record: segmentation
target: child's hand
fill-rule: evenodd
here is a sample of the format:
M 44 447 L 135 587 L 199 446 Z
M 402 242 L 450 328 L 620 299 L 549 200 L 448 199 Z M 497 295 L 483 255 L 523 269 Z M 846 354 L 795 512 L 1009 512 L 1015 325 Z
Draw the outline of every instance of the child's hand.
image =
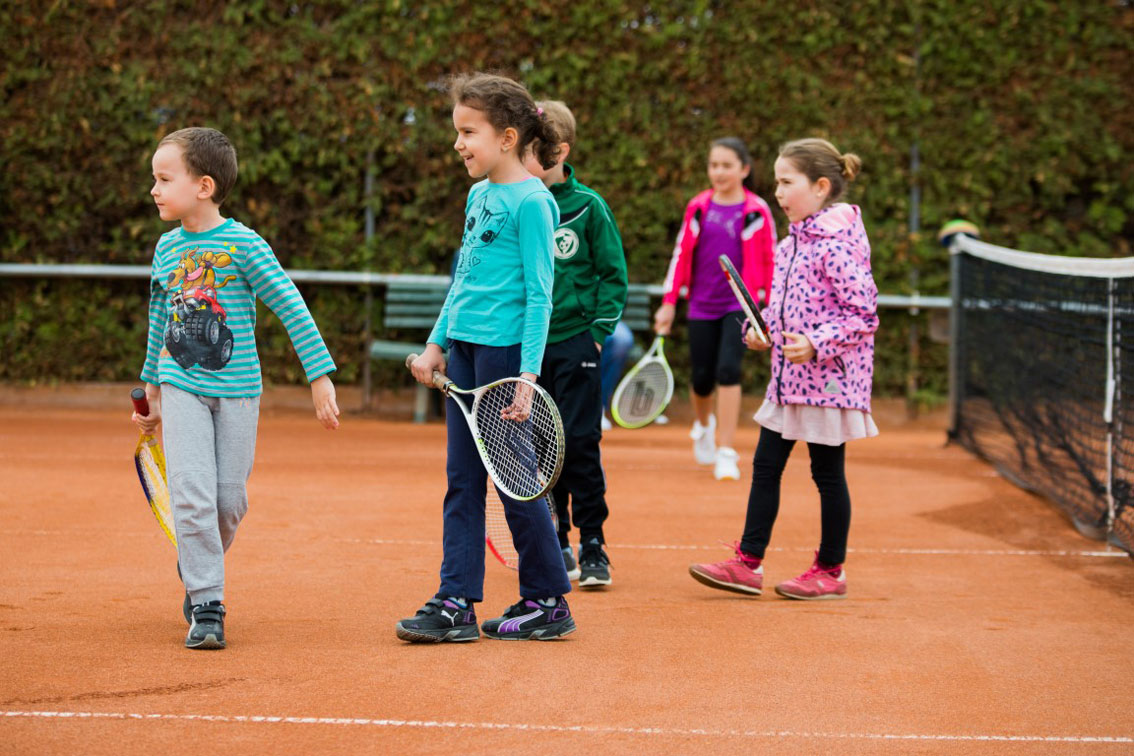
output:
M 339 426 L 338 416 L 340 412 L 336 402 L 336 392 L 329 375 L 324 375 L 311 382 L 312 397 L 317 417 L 326 429 L 335 431 Z
M 150 384 L 146 384 L 146 398 L 149 405 L 150 413 L 146 416 L 141 416 L 136 412 L 132 413 L 131 420 L 145 435 L 155 435 L 157 429 L 161 422 L 161 402 L 160 387 Z
M 654 330 L 658 335 L 665 336 L 669 335 L 675 315 L 675 306 L 670 303 L 663 303 L 656 311 L 654 317 Z
M 523 384 L 517 384 L 512 404 L 500 410 L 502 419 L 511 420 L 518 422 L 525 422 L 531 414 L 532 396 L 533 392 L 531 387 Z M 520 374 L 520 377 L 533 383 L 537 380 L 537 375 L 525 372 Z
M 762 340 L 758 332 L 755 328 L 749 327 L 745 330 L 744 339 L 745 343 L 748 349 L 756 351 L 765 351 L 771 349 L 770 345 Z
M 803 364 L 814 358 L 816 354 L 815 348 L 805 335 L 795 333 L 783 332 L 784 341 L 783 352 L 785 357 L 794 364 Z
M 417 381 L 429 387 L 434 387 L 433 376 L 434 370 L 444 373 L 446 365 L 441 349 L 438 345 L 430 343 L 426 347 L 422 354 L 413 361 L 410 366 L 411 371 Z

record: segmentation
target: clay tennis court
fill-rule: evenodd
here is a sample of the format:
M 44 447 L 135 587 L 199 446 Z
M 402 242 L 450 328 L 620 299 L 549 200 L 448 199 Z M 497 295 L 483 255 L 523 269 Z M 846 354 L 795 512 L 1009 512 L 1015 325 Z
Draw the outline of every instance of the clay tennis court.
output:
M 1052 507 L 1016 488 L 958 447 L 946 447 L 940 417 L 911 424 L 878 412 L 883 436 L 848 447 L 848 472 L 854 506 L 848 562 L 849 601 L 808 603 L 711 591 L 688 578 L 687 564 L 729 556 L 719 541 L 739 538 L 751 470 L 740 483 L 718 482 L 692 463 L 685 423 L 609 433 L 603 443 L 612 513 L 607 532 L 615 582 L 608 591 L 570 594 L 579 632 L 557 642 L 408 645 L 396 639 L 393 626 L 436 590 L 444 480 L 444 427 L 346 414 L 340 432 L 326 433 L 302 406 L 303 393 L 265 399 L 248 515 L 227 560 L 227 651 L 188 652 L 173 548 L 155 526 L 134 476 L 131 455 L 138 435 L 128 420 L 127 386 L 84 392 L 7 390 L 0 399 L 0 649 L 0 753 L 284 752 L 473 753 L 528 752 L 713 754 L 732 753 L 1127 753 L 1134 752 L 1133 655 L 1134 562 L 1078 535 Z M 794 576 L 809 565 L 818 535 L 818 504 L 802 447 L 785 472 L 784 504 L 766 564 L 768 583 Z M 481 619 L 493 617 L 517 599 L 514 573 L 490 562 Z M 746 422 L 737 443 L 750 461 L 758 430 Z

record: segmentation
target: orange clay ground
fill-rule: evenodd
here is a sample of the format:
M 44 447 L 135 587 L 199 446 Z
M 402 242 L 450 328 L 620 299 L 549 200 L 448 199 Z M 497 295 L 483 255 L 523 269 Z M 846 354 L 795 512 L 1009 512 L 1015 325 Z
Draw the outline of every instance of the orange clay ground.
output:
M 579 631 L 557 642 L 408 645 L 396 639 L 393 628 L 437 589 L 444 482 L 444 426 L 398 422 L 408 409 L 367 416 L 346 412 L 340 432 L 323 432 L 296 391 L 265 396 L 249 514 L 227 559 L 228 650 L 188 652 L 173 550 L 152 520 L 131 467 L 137 434 L 129 422 L 126 385 L 0 392 L 0 753 L 436 753 L 710 754 L 749 753 L 1117 754 L 1134 752 L 1134 562 L 1098 543 L 1083 540 L 1049 504 L 1019 490 L 945 438 L 940 415 L 911 424 L 878 409 L 881 437 L 850 445 L 847 464 L 853 503 L 848 601 L 809 603 L 712 591 L 688 577 L 688 563 L 726 558 L 742 527 L 751 466 L 740 482 L 719 482 L 693 463 L 680 406 L 670 426 L 608 433 L 603 446 L 612 515 L 607 530 L 615 584 L 605 591 L 571 593 Z M 784 504 L 765 566 L 771 584 L 808 567 L 818 536 L 818 505 L 802 446 L 785 473 Z M 477 608 L 483 620 L 517 600 L 515 574 L 494 562 L 487 565 L 486 602 Z M 745 420 L 737 444 L 750 460 L 758 428 Z M 342 406 L 358 406 L 344 391 Z

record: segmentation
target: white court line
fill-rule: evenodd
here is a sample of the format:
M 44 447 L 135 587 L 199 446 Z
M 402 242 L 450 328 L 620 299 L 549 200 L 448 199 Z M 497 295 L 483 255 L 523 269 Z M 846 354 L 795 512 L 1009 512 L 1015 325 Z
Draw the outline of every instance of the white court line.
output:
M 1093 550 L 967 549 L 915 548 L 857 548 L 849 547 L 846 552 L 855 554 L 929 556 L 1007 556 L 1012 557 L 1029 556 L 1052 557 L 1116 558 L 1129 558 L 1128 554 L 1121 549 Z M 162 534 L 156 532 L 69 529 L 65 530 L 34 530 L 0 529 L 0 535 L 25 535 L 50 537 L 73 535 L 87 535 L 99 533 L 113 533 L 117 536 L 156 538 Z M 647 550 L 712 551 L 732 548 L 728 545 L 637 544 L 609 543 L 609 549 Z M 387 545 L 441 546 L 441 541 L 422 539 L 341 538 L 332 536 L 327 539 L 339 543 Z M 814 546 L 798 547 L 776 547 L 768 546 L 767 551 L 810 553 L 814 551 Z M 264 534 L 244 536 L 241 540 L 278 540 L 282 538 Z
M 269 716 L 95 712 L 1 711 L 1 717 L 45 719 L 93 719 L 130 720 L 197 721 L 239 724 L 285 724 L 434 729 L 464 729 L 599 734 L 645 735 L 668 737 L 686 737 L 772 739 L 901 740 L 919 741 L 1076 743 L 1125 744 L 1134 743 L 1134 737 L 1101 735 L 1015 735 L 993 734 L 870 733 L 776 730 L 692 729 L 657 727 L 623 727 L 588 725 L 569 726 L 496 722 L 465 722 L 430 720 Z

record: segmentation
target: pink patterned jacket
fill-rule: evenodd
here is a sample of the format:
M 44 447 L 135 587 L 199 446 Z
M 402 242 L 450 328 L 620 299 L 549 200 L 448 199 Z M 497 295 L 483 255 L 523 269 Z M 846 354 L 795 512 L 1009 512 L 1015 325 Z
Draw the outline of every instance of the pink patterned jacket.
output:
M 790 234 L 778 244 L 775 255 L 774 274 L 769 305 L 762 312 L 772 334 L 771 375 L 765 398 L 781 405 L 797 404 L 870 411 L 875 333 L 879 323 L 877 315 L 877 288 L 871 273 L 870 248 L 859 207 L 838 202 L 789 227 Z M 782 348 L 784 331 L 805 334 L 816 349 L 816 357 L 800 366 L 785 359 Z

